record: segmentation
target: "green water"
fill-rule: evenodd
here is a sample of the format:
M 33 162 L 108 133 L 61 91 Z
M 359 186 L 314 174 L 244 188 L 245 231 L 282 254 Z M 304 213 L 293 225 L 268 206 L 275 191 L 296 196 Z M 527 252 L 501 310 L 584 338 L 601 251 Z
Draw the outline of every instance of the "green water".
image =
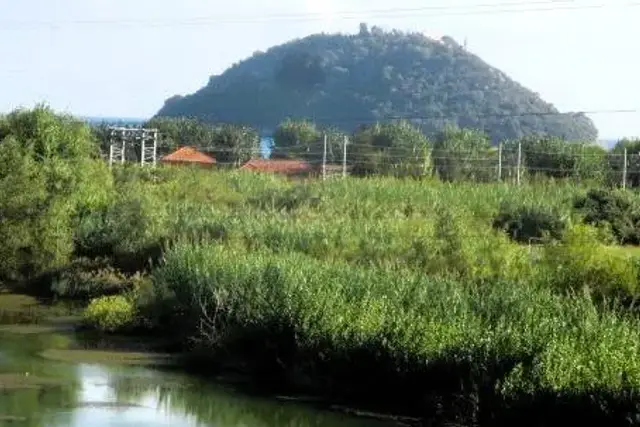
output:
M 369 419 L 352 417 L 339 413 L 321 410 L 300 404 L 272 399 L 250 397 L 219 385 L 215 385 L 180 374 L 164 372 L 148 368 L 51 362 L 39 356 L 42 351 L 51 348 L 66 348 L 74 343 L 74 337 L 56 334 L 19 335 L 0 333 L 0 375 L 17 374 L 31 379 L 46 378 L 55 383 L 46 387 L 27 389 L 0 389 L 0 426 L 33 427 L 101 427 L 150 426 L 192 427 L 199 426 L 232 427 L 307 427 L 339 427 L 390 426 L 395 424 Z

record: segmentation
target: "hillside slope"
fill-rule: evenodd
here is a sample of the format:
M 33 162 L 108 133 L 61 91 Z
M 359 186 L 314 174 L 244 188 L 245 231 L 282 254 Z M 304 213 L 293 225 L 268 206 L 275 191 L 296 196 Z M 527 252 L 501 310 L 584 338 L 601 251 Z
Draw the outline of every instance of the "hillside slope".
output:
M 235 64 L 220 75 L 211 77 L 207 85 L 192 95 L 174 96 L 166 101 L 157 116 L 193 116 L 213 122 L 242 122 L 263 129 L 272 129 L 285 118 L 310 118 L 321 124 L 336 126 L 351 131 L 361 124 L 400 116 L 411 118 L 427 132 L 440 130 L 446 122 L 486 130 L 495 141 L 535 133 L 543 133 L 571 139 L 595 140 L 598 132 L 590 119 L 582 115 L 558 115 L 555 107 L 468 51 L 448 37 L 436 41 L 418 33 L 385 32 L 376 27 L 369 30 L 363 23 L 358 35 L 318 34 L 277 46 Z

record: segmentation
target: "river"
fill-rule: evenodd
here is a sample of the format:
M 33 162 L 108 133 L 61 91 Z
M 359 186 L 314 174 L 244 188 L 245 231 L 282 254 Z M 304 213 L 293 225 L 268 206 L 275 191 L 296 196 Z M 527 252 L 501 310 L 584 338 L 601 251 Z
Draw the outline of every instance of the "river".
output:
M 142 367 L 52 361 L 42 357 L 43 350 L 64 349 L 76 343 L 77 339 L 74 335 L 58 333 L 16 334 L 0 332 L 0 426 L 35 427 L 153 427 L 157 426 L 188 427 L 212 426 L 219 427 L 324 427 L 384 427 L 398 424 L 343 414 L 289 401 L 249 396 L 222 385 L 216 385 L 179 373 Z

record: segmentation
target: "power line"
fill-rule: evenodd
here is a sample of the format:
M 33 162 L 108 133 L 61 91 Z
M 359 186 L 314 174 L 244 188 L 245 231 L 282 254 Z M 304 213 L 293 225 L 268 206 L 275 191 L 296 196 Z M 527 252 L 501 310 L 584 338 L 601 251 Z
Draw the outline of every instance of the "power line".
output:
M 332 19 L 346 20 L 361 19 L 367 17 L 381 17 L 390 18 L 420 15 L 424 17 L 463 16 L 494 14 L 589 10 L 609 8 L 630 8 L 640 6 L 640 2 L 631 1 L 619 4 L 576 4 L 570 0 L 560 1 L 537 1 L 490 3 L 470 5 L 448 6 L 431 6 L 415 8 L 401 8 L 355 11 L 343 11 L 330 14 Z M 156 27 L 163 27 L 204 26 L 214 24 L 242 24 L 261 23 L 275 21 L 296 21 L 301 22 L 327 19 L 327 15 L 319 13 L 265 15 L 253 18 L 227 18 L 201 17 L 166 21 L 131 19 L 94 19 L 59 21 L 14 21 L 6 20 L 0 21 L 0 30 L 7 30 L 11 27 L 38 27 L 42 26 L 57 27 L 65 27 L 69 25 L 126 25 Z
M 314 123 L 330 123 L 331 125 L 351 123 L 355 122 L 361 125 L 370 125 L 376 123 L 382 123 L 402 120 L 411 121 L 424 121 L 433 120 L 448 121 L 467 117 L 462 115 L 441 115 L 391 115 L 377 118 L 371 117 L 330 117 L 314 116 L 313 119 L 301 117 L 290 117 L 294 120 L 309 120 Z M 532 117 L 569 116 L 608 114 L 636 114 L 640 113 L 640 108 L 632 108 L 630 109 L 614 109 L 586 110 L 567 112 L 528 112 L 516 113 L 494 114 L 479 114 L 472 117 L 474 120 L 515 118 Z M 232 121 L 221 119 L 217 124 L 227 123 L 234 123 Z M 194 119 L 206 123 L 195 117 L 184 117 L 188 119 Z M 212 128 L 216 128 L 216 124 L 210 124 Z M 463 129 L 469 126 L 461 126 Z
M 337 123 L 344 122 L 374 123 L 379 122 L 405 120 L 440 120 L 455 119 L 468 116 L 460 114 L 423 115 L 408 114 L 406 115 L 389 115 L 377 118 L 373 117 L 354 116 L 348 117 L 342 116 L 338 117 L 322 116 L 315 115 L 311 117 L 300 116 L 296 117 L 292 116 L 288 118 L 292 120 L 304 120 L 312 123 L 325 122 Z M 542 112 L 503 113 L 489 114 L 478 114 L 473 116 L 472 119 L 501 118 L 519 118 L 523 117 L 570 116 L 588 115 L 609 114 L 636 114 L 640 113 L 640 108 L 629 108 L 625 109 L 608 109 L 578 110 L 563 112 L 556 111 Z M 195 120 L 206 123 L 196 116 L 183 116 L 182 118 Z M 229 123 L 233 123 L 233 121 L 222 118 L 217 121 L 217 124 Z M 216 128 L 216 123 L 210 125 Z M 167 117 L 161 116 L 161 119 Z
M 586 115 L 609 114 L 621 114 L 640 113 L 640 109 L 636 108 L 630 109 L 615 109 L 587 110 L 563 112 L 528 112 L 516 113 L 478 114 L 471 117 L 475 119 L 508 118 L 536 117 L 559 116 L 573 116 Z M 313 121 L 318 122 L 325 122 L 340 123 L 351 122 L 370 123 L 399 120 L 444 120 L 468 117 L 463 114 L 456 115 L 452 114 L 440 115 L 411 115 L 390 115 L 379 118 L 366 117 L 344 117 L 338 118 L 324 117 L 315 115 Z
M 389 115 L 382 117 L 357 117 L 359 116 L 346 117 L 314 116 L 313 118 L 301 116 L 297 117 L 290 117 L 293 121 L 300 120 L 305 120 L 313 123 L 324 122 L 336 123 L 357 122 L 362 124 L 381 123 L 392 121 L 407 120 L 407 121 L 418 120 L 448 120 L 468 117 L 460 114 L 420 115 L 410 114 L 408 115 Z M 636 114 L 640 113 L 640 108 L 629 108 L 627 109 L 615 109 L 583 110 L 564 112 L 555 111 L 545 112 L 528 112 L 496 114 L 477 114 L 470 118 L 474 119 L 503 118 L 539 117 L 560 116 L 571 116 L 609 114 Z M 208 125 L 213 129 L 222 124 L 232 124 L 235 122 L 230 120 L 220 119 L 214 123 Z M 196 116 L 183 116 L 182 118 L 195 120 L 207 125 L 207 123 Z M 111 123 L 107 120 L 100 123 L 91 125 L 98 127 L 102 125 Z M 148 122 L 154 119 L 148 119 L 144 122 Z M 463 129 L 467 127 L 462 126 Z
M 556 111 L 538 112 L 504 113 L 478 114 L 471 116 L 463 114 L 446 114 L 430 115 L 408 114 L 388 115 L 380 117 L 365 116 L 355 116 L 347 117 L 343 116 L 337 117 L 313 115 L 313 117 L 297 116 L 287 116 L 294 120 L 305 120 L 315 123 L 323 124 L 321 123 L 341 124 L 355 122 L 361 124 L 385 123 L 384 122 L 405 120 L 407 121 L 450 120 L 462 118 L 479 119 L 499 119 L 512 118 L 535 117 L 570 116 L 609 114 L 636 114 L 640 113 L 640 108 L 630 108 L 626 109 L 605 109 L 583 110 L 563 112 Z M 218 119 L 214 117 L 219 123 L 234 122 L 223 117 Z
M 401 154 L 402 149 L 394 147 L 387 147 L 390 152 L 385 149 L 378 149 L 370 146 L 348 144 L 352 149 L 362 147 L 373 151 L 366 152 L 356 151 L 349 154 L 350 159 L 376 159 L 383 158 L 387 160 L 412 160 L 428 158 L 432 160 L 462 160 L 466 162 L 476 162 L 495 161 L 500 153 L 487 149 L 484 155 L 480 155 L 482 150 L 456 150 L 444 148 L 439 149 L 431 148 L 424 154 Z M 588 153 L 557 151 L 541 151 L 522 146 L 522 154 L 526 156 L 560 156 L 581 159 L 599 159 L 605 157 L 609 159 L 622 159 L 625 154 L 613 152 L 601 147 L 604 151 L 600 153 Z M 307 152 L 291 148 L 287 150 L 280 149 L 278 153 L 293 158 L 305 158 L 309 160 L 316 157 L 319 162 L 325 151 L 311 151 Z M 207 145 L 190 144 L 200 151 L 223 154 L 239 154 L 240 151 Z M 509 148 L 504 147 L 502 153 L 503 159 L 510 160 L 517 152 L 517 146 Z M 340 157 L 342 150 L 332 150 L 333 157 Z M 167 149 L 168 145 L 159 142 L 158 148 Z M 131 147 L 139 148 L 139 145 L 132 145 Z M 441 152 L 446 154 L 438 154 Z

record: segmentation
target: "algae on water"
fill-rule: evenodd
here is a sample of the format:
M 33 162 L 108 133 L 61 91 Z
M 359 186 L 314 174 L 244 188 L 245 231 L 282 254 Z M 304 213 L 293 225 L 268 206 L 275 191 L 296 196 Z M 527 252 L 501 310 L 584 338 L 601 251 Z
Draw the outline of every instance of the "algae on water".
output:
M 88 350 L 74 349 L 50 349 L 39 354 L 46 359 L 63 362 L 95 364 L 118 365 L 154 366 L 165 365 L 174 365 L 177 361 L 176 355 L 156 353 L 142 353 L 111 351 Z
M 66 381 L 58 378 L 48 378 L 28 375 L 28 373 L 2 373 L 0 376 L 0 391 L 9 390 L 36 389 L 68 385 Z

